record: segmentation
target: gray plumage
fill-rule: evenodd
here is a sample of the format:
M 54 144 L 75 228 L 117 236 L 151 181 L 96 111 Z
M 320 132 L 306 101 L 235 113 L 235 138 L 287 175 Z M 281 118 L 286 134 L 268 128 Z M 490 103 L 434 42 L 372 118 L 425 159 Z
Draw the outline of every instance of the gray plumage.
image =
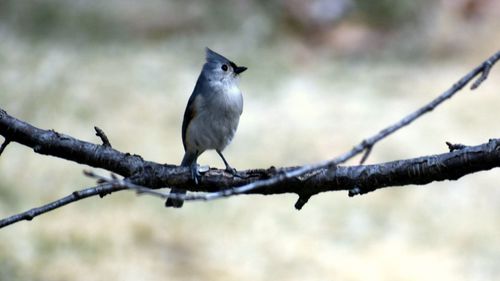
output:
M 239 66 L 218 53 L 206 48 L 206 61 L 199 76 L 192 94 L 189 99 L 184 115 L 182 127 L 182 137 L 185 153 L 180 166 L 190 166 L 193 180 L 196 184 L 199 175 L 196 162 L 199 155 L 208 150 L 216 150 L 222 159 L 228 171 L 235 173 L 221 153 L 231 141 L 237 129 L 240 116 L 243 110 L 243 98 L 238 85 L 238 77 L 241 72 L 245 71 L 246 67 Z M 181 207 L 184 201 L 169 198 L 166 203 L 166 207 Z M 172 194 L 184 194 L 185 190 L 172 189 Z

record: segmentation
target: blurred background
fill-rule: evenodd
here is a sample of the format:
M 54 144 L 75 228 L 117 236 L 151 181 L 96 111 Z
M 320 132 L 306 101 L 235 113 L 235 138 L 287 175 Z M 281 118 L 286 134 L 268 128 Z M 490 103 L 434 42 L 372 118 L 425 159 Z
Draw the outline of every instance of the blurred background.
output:
M 14 116 L 42 128 L 56 130 L 84 140 L 99 143 L 92 126 L 103 128 L 115 149 L 142 155 L 145 159 L 170 164 L 180 163 L 183 152 L 180 134 L 182 115 L 204 60 L 205 45 L 250 68 L 240 79 L 246 106 L 235 138 L 224 156 L 237 169 L 298 165 L 332 158 L 439 95 L 461 77 L 500 48 L 500 0 L 380 0 L 332 0 L 144 1 L 122 0 L 100 1 L 60 0 L 25 1 L 5 0 L 0 2 L 0 107 Z M 31 222 L 21 222 L 0 230 L 0 280 L 402 280 L 497 280 L 500 275 L 500 170 L 477 173 L 454 182 L 439 182 L 420 187 L 389 188 L 350 199 L 345 192 L 326 193 L 313 197 L 300 213 L 293 208 L 296 195 L 244 196 L 211 202 L 189 203 L 179 210 L 165 209 L 161 200 L 128 192 L 83 200 L 38 217 Z M 499 135 L 500 69 L 496 65 L 487 81 L 474 93 L 466 89 L 427 116 L 375 146 L 368 163 L 374 163 L 447 152 L 445 141 L 477 145 Z M 0 218 L 49 202 L 95 183 L 81 173 L 90 167 L 33 153 L 31 149 L 12 142 L 0 158 Z M 224 167 L 216 154 L 208 151 L 198 160 L 202 164 Z

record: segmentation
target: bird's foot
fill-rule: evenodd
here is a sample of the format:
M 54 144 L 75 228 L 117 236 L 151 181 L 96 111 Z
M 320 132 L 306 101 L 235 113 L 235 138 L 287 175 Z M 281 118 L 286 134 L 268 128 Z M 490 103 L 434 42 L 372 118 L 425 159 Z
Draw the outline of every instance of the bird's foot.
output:
M 190 166 L 191 172 L 191 177 L 195 184 L 198 185 L 198 184 L 201 179 L 202 173 L 201 175 L 200 170 L 197 164 Z
M 226 166 L 226 167 L 225 171 L 233 176 L 233 177 L 237 177 L 243 179 L 247 178 L 249 177 L 237 171 L 236 169 L 229 166 Z

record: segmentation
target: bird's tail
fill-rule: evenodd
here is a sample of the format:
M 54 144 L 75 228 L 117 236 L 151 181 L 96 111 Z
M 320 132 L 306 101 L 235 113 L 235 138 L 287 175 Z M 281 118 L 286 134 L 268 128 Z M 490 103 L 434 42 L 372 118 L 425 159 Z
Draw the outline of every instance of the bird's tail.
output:
M 193 155 L 186 152 L 181 163 L 181 166 L 187 167 L 191 167 L 193 163 L 197 162 L 196 161 L 196 157 L 193 156 Z M 169 197 L 165 203 L 166 208 L 167 207 L 180 208 L 183 206 L 184 200 L 171 198 Z M 174 188 L 173 187 L 170 193 L 176 196 L 186 194 L 186 190 Z
M 169 197 L 165 203 L 166 208 L 167 207 L 180 208 L 183 206 L 184 200 L 180 199 L 176 199 Z M 179 189 L 175 188 L 172 188 L 171 192 L 170 190 L 170 195 L 174 195 L 174 196 L 186 194 L 186 190 Z

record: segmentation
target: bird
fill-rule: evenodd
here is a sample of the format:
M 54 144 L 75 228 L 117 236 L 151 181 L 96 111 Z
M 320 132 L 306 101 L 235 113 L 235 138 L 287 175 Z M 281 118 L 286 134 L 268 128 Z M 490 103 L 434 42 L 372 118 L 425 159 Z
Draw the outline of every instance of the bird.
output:
M 222 152 L 232 140 L 236 132 L 240 117 L 243 111 L 243 97 L 238 85 L 240 74 L 248 68 L 239 65 L 207 47 L 205 49 L 206 59 L 193 91 L 188 101 L 184 114 L 182 125 L 182 140 L 185 153 L 180 166 L 189 167 L 192 179 L 196 185 L 201 175 L 198 168 L 197 159 L 202 153 L 208 150 L 215 150 L 224 163 L 226 171 L 236 176 L 236 170 L 229 165 Z M 180 208 L 184 204 L 182 199 L 169 197 L 165 203 L 166 207 Z M 175 196 L 185 194 L 187 190 L 173 188 L 170 194 Z

